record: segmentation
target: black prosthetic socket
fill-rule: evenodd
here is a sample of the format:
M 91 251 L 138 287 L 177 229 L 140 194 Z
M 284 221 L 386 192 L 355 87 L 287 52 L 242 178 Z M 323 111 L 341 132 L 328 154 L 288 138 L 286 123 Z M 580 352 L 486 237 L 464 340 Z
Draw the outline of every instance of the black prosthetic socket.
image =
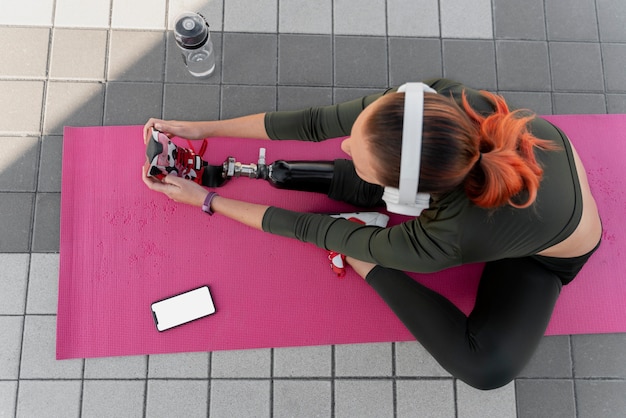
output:
M 223 165 L 216 166 L 212 165 L 206 165 L 202 178 L 202 185 L 208 187 L 220 187 L 225 183 L 227 179 L 223 175 Z
M 311 192 L 315 192 L 327 194 L 333 177 L 334 165 L 333 161 L 290 161 L 278 160 L 269 166 L 266 179 L 276 188 Z
M 323 193 L 327 194 L 330 198 L 366 208 L 384 206 L 384 201 L 382 200 L 383 190 L 381 186 L 365 182 L 357 175 L 352 160 L 338 159 L 333 161 L 277 161 L 270 166 L 268 180 L 277 188 Z

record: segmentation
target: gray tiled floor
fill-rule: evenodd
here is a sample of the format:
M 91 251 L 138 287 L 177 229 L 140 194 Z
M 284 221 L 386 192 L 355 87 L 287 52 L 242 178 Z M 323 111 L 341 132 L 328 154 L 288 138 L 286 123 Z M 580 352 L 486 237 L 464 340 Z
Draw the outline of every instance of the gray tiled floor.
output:
M 533 108 L 539 113 L 626 113 L 626 4 L 623 0 L 529 1 L 486 0 L 176 0 L 7 0 L 0 2 L 0 114 L 0 330 L 0 417 L 202 416 L 351 417 L 417 416 L 458 417 L 620 417 L 626 415 L 626 335 L 588 335 L 546 337 L 531 361 L 515 382 L 494 392 L 479 392 L 452 378 L 416 343 L 372 344 L 55 361 L 55 341 L 62 134 L 64 125 L 143 124 L 148 117 L 199 119 L 227 118 L 255 112 L 340 102 L 408 81 L 441 76 L 456 78 L 471 86 L 500 92 L 515 105 Z M 218 66 L 214 77 L 200 81 L 188 76 L 168 30 L 178 12 L 189 9 L 202 11 L 210 19 Z

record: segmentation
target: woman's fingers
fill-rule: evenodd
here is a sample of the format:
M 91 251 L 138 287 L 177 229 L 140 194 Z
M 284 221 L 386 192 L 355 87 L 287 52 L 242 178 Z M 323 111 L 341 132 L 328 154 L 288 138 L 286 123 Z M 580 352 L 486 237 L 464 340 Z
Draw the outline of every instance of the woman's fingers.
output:
M 142 167 L 142 179 L 144 183 L 150 189 L 156 191 L 160 191 L 158 190 L 157 190 L 160 182 L 159 182 L 152 178 L 147 176 L 148 165 L 144 164 Z
M 169 138 L 176 136 L 185 137 L 185 130 L 183 125 L 178 122 L 172 121 L 165 121 L 160 119 L 152 118 L 144 125 L 144 143 L 147 143 L 149 137 L 152 133 L 153 129 L 157 130 L 165 134 Z
M 155 125 L 159 120 L 154 118 L 150 118 L 146 124 L 144 125 L 143 132 L 144 143 L 147 143 L 151 134 L 152 134 L 152 129 L 153 129 Z

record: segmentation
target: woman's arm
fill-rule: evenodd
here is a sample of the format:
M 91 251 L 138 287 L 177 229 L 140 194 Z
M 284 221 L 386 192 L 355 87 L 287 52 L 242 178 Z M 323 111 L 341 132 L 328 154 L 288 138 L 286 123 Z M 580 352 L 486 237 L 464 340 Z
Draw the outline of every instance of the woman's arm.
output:
M 146 138 L 152 128 L 173 136 L 194 140 L 203 139 L 209 137 L 230 137 L 264 139 L 269 139 L 265 126 L 265 113 L 260 113 L 231 119 L 212 121 L 201 121 L 197 122 L 164 120 L 152 118 L 144 125 L 144 138 Z
M 265 139 L 295 139 L 311 141 L 321 141 L 326 139 L 349 135 L 354 122 L 363 109 L 382 96 L 397 91 L 393 88 L 377 94 L 373 94 L 349 101 L 333 105 L 314 107 L 293 111 L 280 111 L 261 113 L 229 119 L 213 121 L 202 121 L 198 122 L 167 120 L 152 118 L 144 125 L 144 139 L 149 133 L 150 129 L 154 128 L 169 135 L 194 140 L 203 139 L 209 137 L 231 137 Z M 447 88 L 458 83 L 443 79 L 432 79 L 424 82 L 438 89 Z
M 194 140 L 204 139 L 210 137 L 230 137 L 264 139 L 296 139 L 310 141 L 319 141 L 332 138 L 349 135 L 354 121 L 365 107 L 381 96 L 393 90 L 389 89 L 383 93 L 375 94 L 351 101 L 329 106 L 313 107 L 295 111 L 281 111 L 256 114 L 229 119 L 212 121 L 187 121 L 165 120 L 152 118 L 144 125 L 144 138 L 147 138 L 152 128 L 173 136 Z
M 356 259 L 404 271 L 411 271 L 425 273 L 437 271 L 462 264 L 462 260 L 455 240 L 450 238 L 450 222 L 430 222 L 429 218 L 436 213 L 438 209 L 424 211 L 421 216 L 394 226 L 383 228 L 371 225 L 363 225 L 341 218 L 336 218 L 322 214 L 306 213 L 287 210 L 272 206 L 267 209 L 263 217 L 262 227 L 264 231 L 310 243 L 324 249 L 332 250 Z

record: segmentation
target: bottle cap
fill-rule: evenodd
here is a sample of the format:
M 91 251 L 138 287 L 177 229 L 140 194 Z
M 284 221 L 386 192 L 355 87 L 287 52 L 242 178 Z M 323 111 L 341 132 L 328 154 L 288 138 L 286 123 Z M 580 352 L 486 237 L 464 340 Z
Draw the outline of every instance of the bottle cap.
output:
M 180 15 L 176 20 L 174 33 L 176 42 L 181 48 L 190 49 L 196 49 L 202 47 L 208 38 L 209 34 L 209 27 L 208 23 L 203 16 L 197 13 L 192 13 L 188 12 Z

